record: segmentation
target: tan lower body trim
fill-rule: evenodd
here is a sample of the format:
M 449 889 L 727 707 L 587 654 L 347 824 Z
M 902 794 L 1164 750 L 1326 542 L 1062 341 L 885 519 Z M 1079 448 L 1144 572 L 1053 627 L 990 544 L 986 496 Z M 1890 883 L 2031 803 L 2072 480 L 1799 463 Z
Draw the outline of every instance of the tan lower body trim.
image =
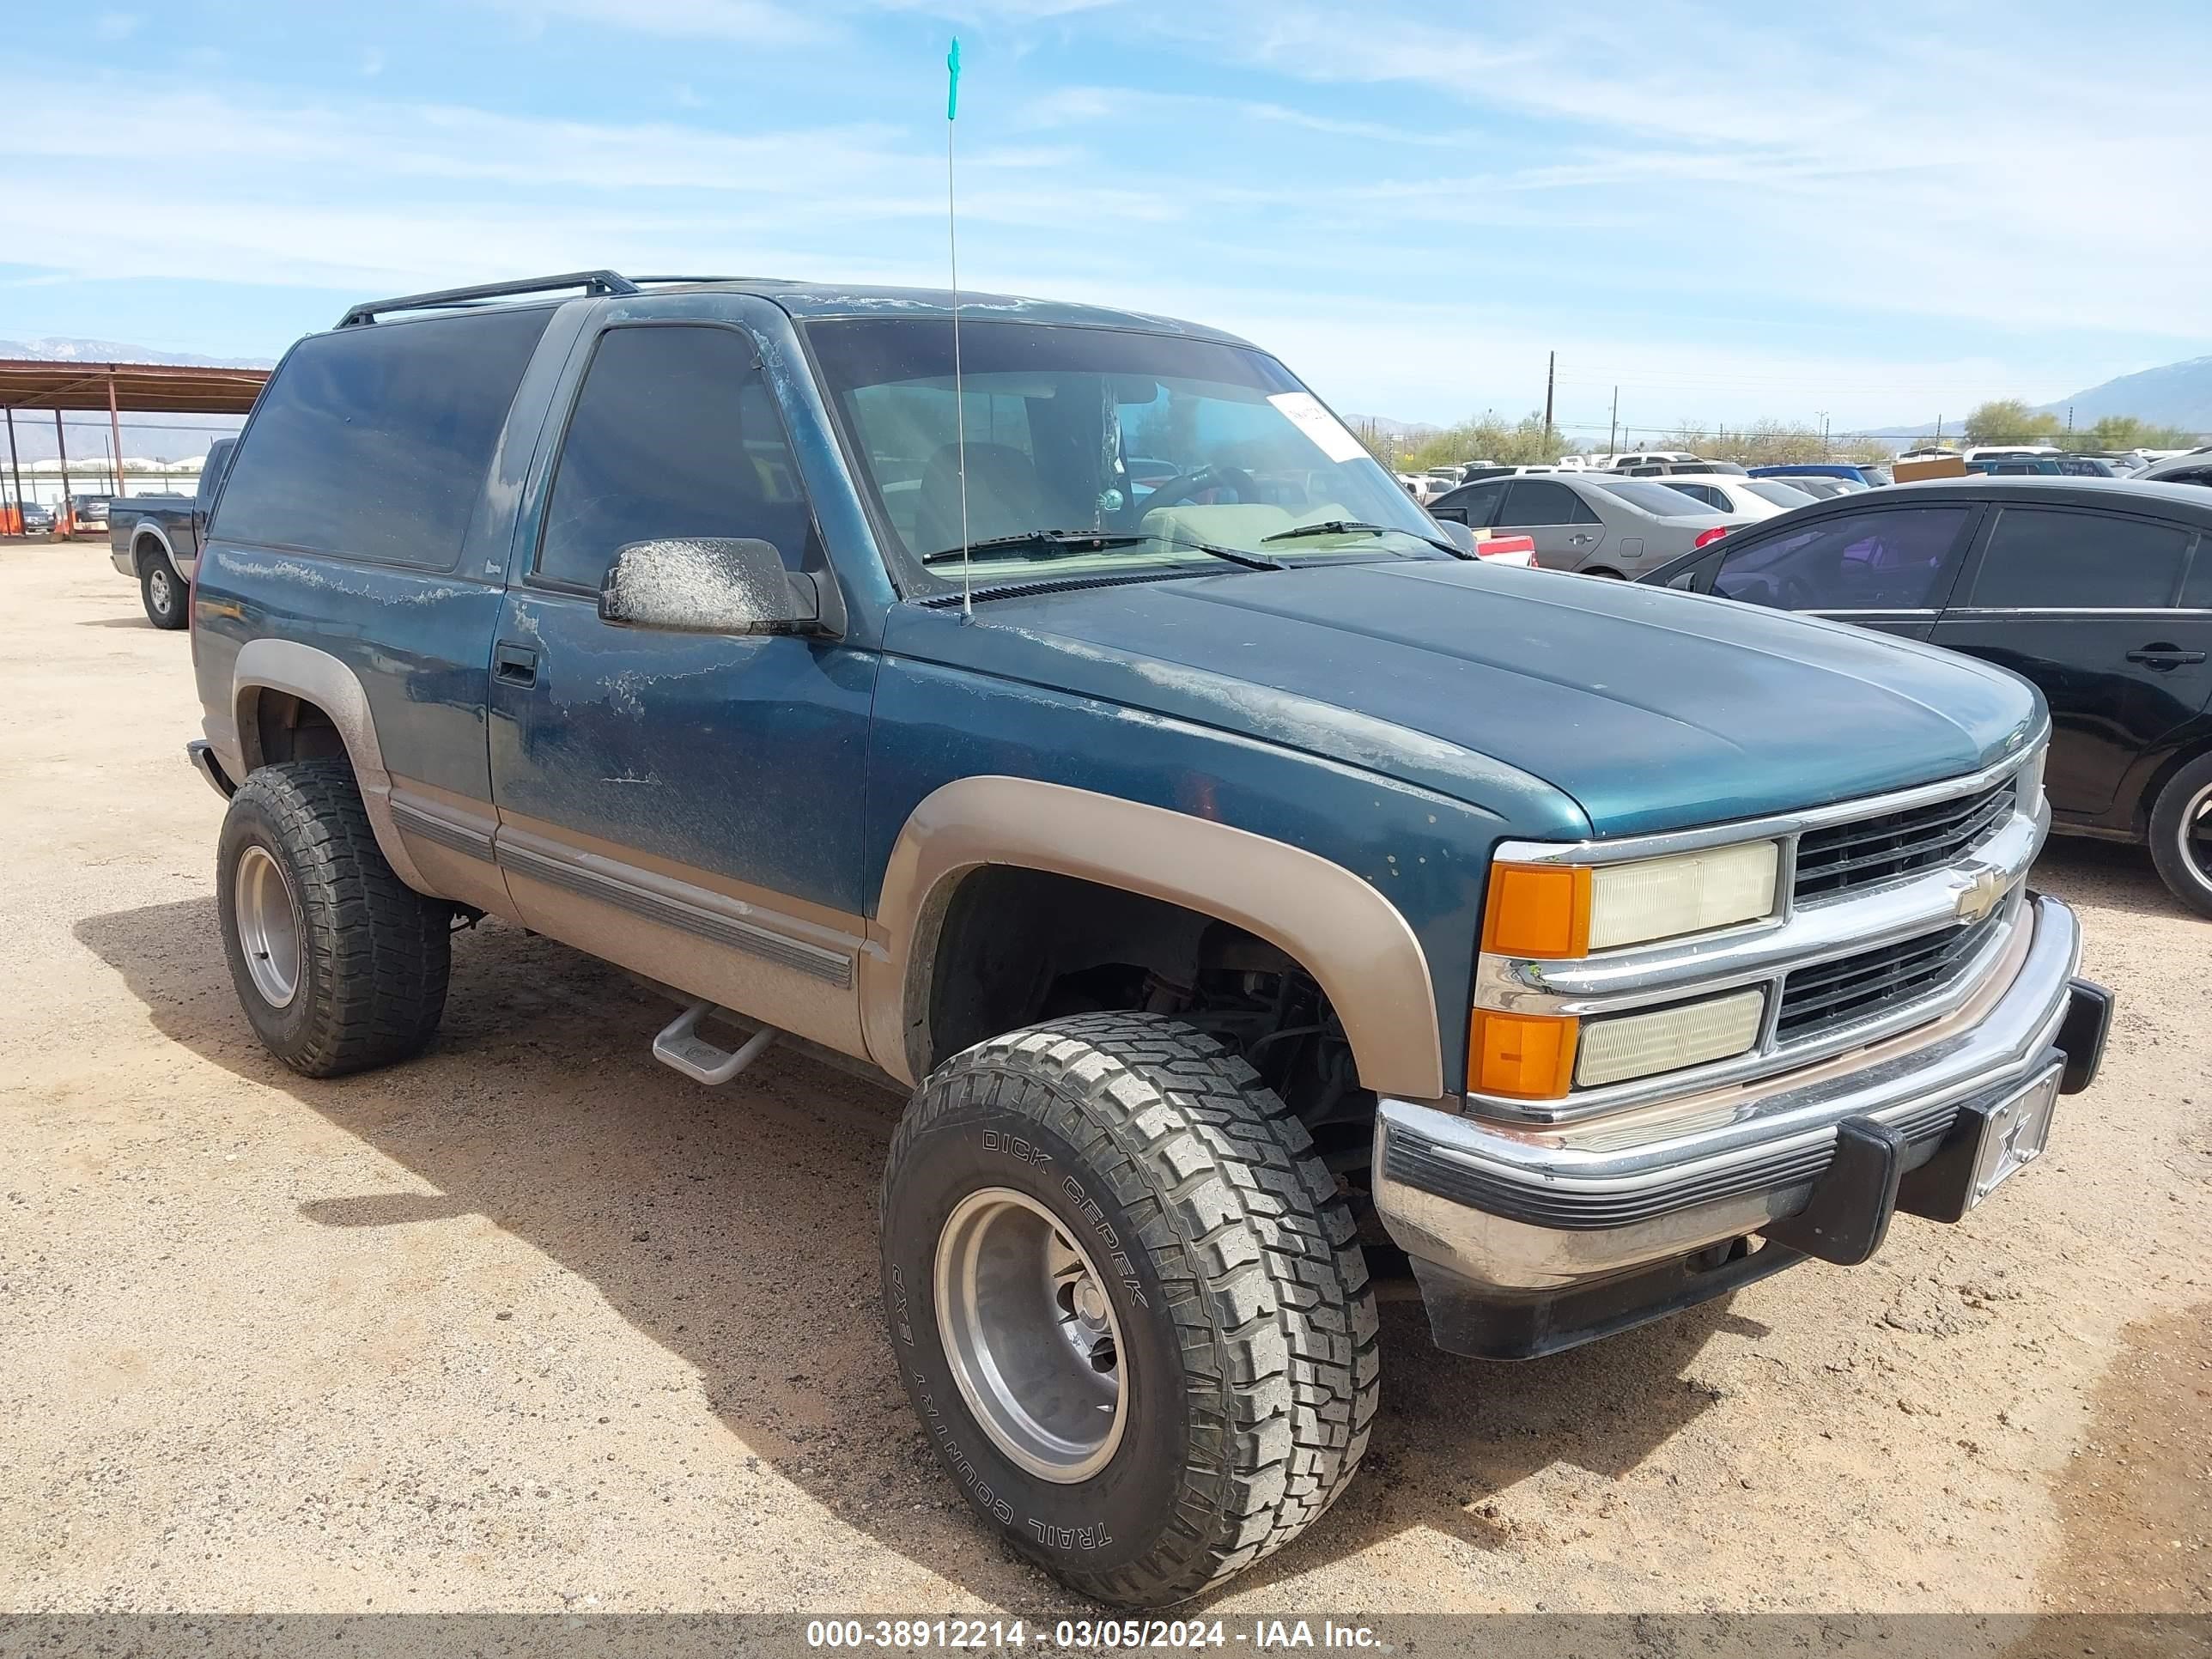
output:
M 862 948 L 858 917 L 850 929 L 834 927 L 817 918 L 837 914 L 811 906 L 808 918 L 729 890 L 769 896 L 720 876 L 629 854 L 617 858 L 605 843 L 573 836 L 537 819 L 503 814 L 495 836 L 495 856 L 521 921 L 541 933 L 678 989 L 858 1059 L 867 1058 L 860 1024 L 856 960 Z

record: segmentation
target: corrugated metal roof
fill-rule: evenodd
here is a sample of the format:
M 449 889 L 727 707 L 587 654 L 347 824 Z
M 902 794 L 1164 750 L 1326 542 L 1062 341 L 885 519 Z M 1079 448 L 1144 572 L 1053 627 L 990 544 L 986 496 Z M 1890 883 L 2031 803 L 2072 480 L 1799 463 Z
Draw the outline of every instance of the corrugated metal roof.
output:
M 0 360 L 0 406 L 19 410 L 108 410 L 112 384 L 114 408 L 135 413 L 171 412 L 243 415 L 249 411 L 270 370 L 162 364 L 100 363 L 33 360 Z

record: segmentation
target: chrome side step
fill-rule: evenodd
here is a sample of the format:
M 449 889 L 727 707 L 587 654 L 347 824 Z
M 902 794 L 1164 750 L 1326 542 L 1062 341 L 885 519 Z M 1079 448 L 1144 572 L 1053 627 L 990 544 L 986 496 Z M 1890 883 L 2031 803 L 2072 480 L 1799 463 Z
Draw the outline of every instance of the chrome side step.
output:
M 658 1034 L 652 1045 L 653 1057 L 702 1085 L 716 1085 L 731 1081 L 752 1063 L 779 1034 L 776 1028 L 763 1025 L 732 1053 L 697 1035 L 697 1027 L 715 1011 L 715 1005 L 704 1000 L 694 1003 Z

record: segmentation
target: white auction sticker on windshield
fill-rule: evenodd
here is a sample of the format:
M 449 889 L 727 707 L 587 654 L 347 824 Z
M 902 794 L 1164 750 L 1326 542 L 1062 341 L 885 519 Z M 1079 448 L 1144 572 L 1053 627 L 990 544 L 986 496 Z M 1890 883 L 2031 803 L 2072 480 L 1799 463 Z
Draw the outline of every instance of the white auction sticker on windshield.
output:
M 1363 445 L 1309 392 L 1302 391 L 1270 395 L 1267 401 L 1283 413 L 1333 461 L 1342 462 L 1355 459 L 1365 453 Z

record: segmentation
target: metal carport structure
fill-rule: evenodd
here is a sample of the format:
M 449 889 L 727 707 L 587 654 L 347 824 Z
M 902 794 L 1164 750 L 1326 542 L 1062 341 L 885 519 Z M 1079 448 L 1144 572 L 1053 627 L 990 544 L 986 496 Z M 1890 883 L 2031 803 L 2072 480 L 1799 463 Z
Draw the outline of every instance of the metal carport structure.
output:
M 125 409 L 133 413 L 246 414 L 270 374 L 266 369 L 168 364 L 33 360 L 0 360 L 0 411 L 4 411 L 15 508 L 19 513 L 24 496 L 15 435 L 16 411 L 53 411 L 64 506 L 70 494 L 63 410 L 105 410 L 109 414 L 114 459 L 118 471 L 123 458 L 119 413 Z M 20 534 L 21 522 L 10 517 L 13 528 Z

